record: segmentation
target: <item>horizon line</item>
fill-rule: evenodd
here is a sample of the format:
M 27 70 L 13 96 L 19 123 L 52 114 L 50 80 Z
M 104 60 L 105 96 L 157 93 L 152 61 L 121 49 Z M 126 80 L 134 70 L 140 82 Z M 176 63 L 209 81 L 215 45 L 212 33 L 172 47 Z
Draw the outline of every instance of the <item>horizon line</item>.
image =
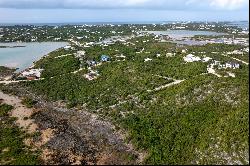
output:
M 72 24 L 91 23 L 156 23 L 173 22 L 249 22 L 249 20 L 173 20 L 169 21 L 165 20 L 166 21 L 162 20 L 164 21 L 82 21 L 76 22 L 78 21 L 68 22 L 0 22 L 0 24 L 18 24 L 16 25 L 23 24 Z

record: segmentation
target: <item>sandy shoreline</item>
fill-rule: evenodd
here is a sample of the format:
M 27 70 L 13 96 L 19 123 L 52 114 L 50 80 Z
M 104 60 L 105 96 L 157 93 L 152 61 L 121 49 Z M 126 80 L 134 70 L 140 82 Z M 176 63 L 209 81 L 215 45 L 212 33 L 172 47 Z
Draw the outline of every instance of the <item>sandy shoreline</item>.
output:
M 24 62 L 23 63 L 22 58 L 21 59 L 16 57 L 16 51 L 14 55 L 13 52 L 14 51 L 1 51 L 0 49 L 0 54 L 9 54 L 10 52 L 11 60 L 6 60 L 6 58 L 4 56 L 3 59 L 4 60 L 0 65 L 0 66 L 4 66 L 10 68 L 18 68 L 15 72 L 15 73 L 19 73 L 24 71 L 28 69 L 34 65 L 34 63 L 45 57 L 50 53 L 57 50 L 69 45 L 69 42 L 65 41 L 67 42 L 62 41 L 64 42 L 27 42 L 17 43 L 15 42 L 11 43 L 7 43 L 4 45 L 4 44 L 0 42 L 0 46 L 5 46 L 6 45 L 11 46 L 5 49 L 9 49 L 16 49 L 20 48 L 21 49 L 27 49 L 24 51 L 28 52 L 25 54 L 21 53 L 23 52 L 22 50 L 20 54 L 18 51 L 18 55 L 19 57 L 22 56 L 26 61 Z M 51 48 L 50 43 L 62 43 L 61 45 L 53 49 Z M 40 46 L 29 46 L 33 44 L 41 44 L 45 46 L 41 47 L 44 49 L 42 50 L 38 51 Z M 29 65 L 27 65 L 27 59 L 32 59 L 32 61 L 28 61 Z M 26 47 L 19 47 L 20 43 L 21 45 Z M 29 58 L 27 58 L 26 54 L 29 54 Z M 46 45 L 46 44 L 50 46 L 49 47 L 47 46 Z M 14 61 L 15 58 L 17 58 L 16 60 Z M 29 53 L 32 52 L 32 54 Z

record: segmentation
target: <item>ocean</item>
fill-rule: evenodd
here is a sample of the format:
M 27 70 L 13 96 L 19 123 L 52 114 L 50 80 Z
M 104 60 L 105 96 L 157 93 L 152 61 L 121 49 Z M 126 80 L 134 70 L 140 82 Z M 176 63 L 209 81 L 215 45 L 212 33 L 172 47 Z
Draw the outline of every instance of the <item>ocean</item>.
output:
M 0 66 L 4 66 L 8 67 L 19 68 L 18 71 L 21 71 L 29 67 L 33 64 L 33 62 L 38 60 L 43 56 L 59 48 L 66 46 L 69 43 L 65 42 L 45 42 L 37 43 L 39 42 L 36 42 L 32 43 L 0 43 L 0 46 L 9 46 L 12 48 L 0 48 Z M 26 46 L 24 47 L 12 47 L 14 46 Z

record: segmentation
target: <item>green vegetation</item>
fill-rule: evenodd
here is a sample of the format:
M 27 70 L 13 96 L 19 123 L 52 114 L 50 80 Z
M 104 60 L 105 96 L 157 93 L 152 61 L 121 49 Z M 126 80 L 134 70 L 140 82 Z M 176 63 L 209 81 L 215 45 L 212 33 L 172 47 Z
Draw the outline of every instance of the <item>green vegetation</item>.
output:
M 14 70 L 3 66 L 0 66 L 0 73 L 6 72 L 8 71 L 12 71 Z
M 6 116 L 8 115 L 9 111 L 13 109 L 13 106 L 7 105 L 5 104 L 1 104 L 0 107 L 0 111 L 1 109 L 0 115 L 1 117 Z
M 37 62 L 35 67 L 45 69 L 42 74 L 43 79 L 44 78 L 48 78 L 65 74 L 78 70 L 79 68 L 80 63 L 78 59 L 74 58 L 74 56 L 73 55 L 65 56 L 67 57 L 55 58 L 61 55 L 64 55 L 72 53 L 70 51 L 58 50 L 60 51 L 53 52 L 53 55 L 48 57 L 48 58 L 41 59 L 41 60 Z
M 16 69 L 13 69 L 2 66 L 0 66 L 0 82 L 3 78 L 4 80 L 4 77 L 10 76 L 14 73 Z
M 199 46 L 190 46 L 188 47 L 189 51 L 200 52 L 204 52 L 209 53 L 214 52 L 218 52 L 222 53 L 226 51 L 230 52 L 236 50 L 244 48 L 245 47 L 240 45 L 236 45 L 220 44 L 205 44 L 207 45 Z
M 0 39 L 0 42 L 12 42 L 19 41 L 28 42 L 35 41 L 39 42 L 48 41 L 66 41 L 71 38 L 77 41 L 82 42 L 102 41 L 104 39 L 112 36 L 125 35 L 131 35 L 135 31 L 139 30 L 144 31 L 164 31 L 170 29 L 174 29 L 184 25 L 181 23 L 177 23 L 175 24 L 140 24 L 142 25 L 134 24 L 112 25 L 94 25 L 90 26 L 86 25 L 73 25 L 51 26 L 41 26 L 27 25 L 5 26 L 0 26 L 3 31 L 3 35 Z M 225 26 L 226 22 L 212 22 L 208 23 L 208 24 L 204 22 L 209 28 L 210 31 L 227 33 L 231 34 L 236 31 L 235 37 L 248 37 L 239 33 L 243 29 L 233 26 Z M 200 27 L 201 23 L 191 22 L 193 23 L 185 23 L 186 30 L 192 30 L 207 31 L 208 30 Z
M 70 50 L 61 49 L 53 52 L 35 64 L 35 68 L 43 68 L 42 79 L 38 81 L 20 82 L 18 86 L 28 89 L 32 94 L 38 95 L 49 101 L 60 101 L 65 102 L 67 108 L 84 108 L 91 112 L 98 113 L 98 115 L 112 121 L 119 128 L 126 129 L 129 134 L 128 141 L 132 142 L 138 149 L 146 151 L 148 155 L 143 164 L 167 164 L 171 165 L 182 164 L 249 164 L 249 150 L 248 145 L 249 125 L 249 66 L 232 59 L 237 55 L 227 56 L 227 53 L 236 50 L 242 50 L 246 46 L 219 44 L 211 44 L 196 46 L 179 45 L 167 42 L 160 43 L 154 35 L 139 36 L 133 37 L 125 42 L 116 42 L 110 45 L 99 44 L 88 47 L 75 46 Z M 217 73 L 225 76 L 230 71 L 237 77 L 218 77 L 208 73 L 207 67 L 213 62 L 194 62 L 186 63 L 182 58 L 189 54 L 193 54 L 202 58 L 210 57 L 215 61 L 219 61 L 223 64 L 233 62 L 241 63 L 239 69 L 215 69 Z M 122 34 L 130 35 L 133 29 L 145 30 L 145 25 L 132 26 L 124 25 L 125 26 L 103 27 L 93 27 L 90 31 L 95 32 L 88 37 L 98 42 L 97 37 L 106 37 L 111 35 L 110 30 L 125 30 Z M 219 23 L 213 23 L 217 26 L 212 31 L 223 32 L 231 32 L 236 29 L 230 28 L 226 29 Z M 166 30 L 171 25 L 148 25 L 147 30 Z M 97 70 L 98 75 L 96 79 L 88 80 L 85 75 Z M 198 30 L 199 23 L 189 23 L 187 29 Z M 110 56 L 111 60 L 107 62 L 101 62 L 100 56 L 104 54 Z M 30 106 L 34 104 L 31 98 L 23 102 Z M 85 50 L 85 54 L 80 57 L 75 56 L 77 52 Z M 82 43 L 92 41 L 87 39 L 73 39 Z M 98 65 L 91 66 L 87 62 L 95 60 Z M 13 84 L 2 88 L 7 90 L 17 86 Z M 248 61 L 249 56 L 244 54 L 240 59 Z M 75 27 L 71 29 L 74 35 L 77 31 Z M 98 30 L 105 35 L 94 34 Z M 182 79 L 181 83 L 174 85 L 169 83 L 175 83 Z M 63 26 L 57 30 L 64 32 Z M 87 34 L 79 32 L 79 35 Z
M 31 151 L 29 147 L 27 147 L 24 143 L 24 139 L 28 137 L 27 136 L 24 132 L 15 125 L 15 118 L 13 118 L 9 117 L 9 111 L 14 108 L 13 107 L 9 105 L 4 104 L 0 104 L 0 122 L 1 126 L 0 131 L 0 164 L 3 165 L 37 165 L 41 163 L 38 159 L 38 152 Z
M 192 163 L 201 164 L 227 164 L 233 161 L 239 161 L 244 164 L 247 164 L 248 148 L 248 136 L 249 130 L 248 125 L 249 121 L 248 100 L 248 89 L 247 84 L 242 85 L 238 80 L 230 81 L 226 78 L 219 81 L 211 81 L 211 77 L 205 78 L 203 75 L 192 80 L 185 82 L 179 86 L 169 88 L 150 97 L 158 99 L 152 103 L 148 102 L 143 109 L 137 107 L 133 107 L 134 114 L 131 114 L 123 120 L 123 126 L 130 131 L 130 138 L 135 145 L 140 148 L 149 150 L 149 155 L 145 163 L 148 164 L 188 164 Z M 226 157 L 220 157 L 224 153 L 233 160 L 229 162 Z M 124 106 L 120 111 L 124 111 L 129 108 Z M 218 146 L 217 150 L 214 146 Z
M 242 55 L 230 55 L 230 57 L 236 58 L 246 62 L 249 63 L 249 54 L 246 54 L 246 53 Z
M 30 98 L 26 97 L 24 99 L 23 98 L 21 103 L 27 107 L 27 108 L 31 108 L 35 106 L 34 105 L 38 102 Z
M 207 63 L 200 62 L 188 63 L 184 63 L 183 58 L 184 55 L 180 53 L 172 57 L 167 57 L 163 56 L 156 58 L 154 53 L 146 54 L 144 53 L 135 55 L 129 52 L 124 55 L 130 55 L 129 60 L 121 61 L 116 61 L 112 48 L 108 47 L 102 51 L 112 56 L 112 62 L 103 64 L 94 68 L 100 72 L 100 76 L 97 80 L 89 81 L 83 77 L 85 72 L 80 72 L 76 74 L 68 74 L 44 80 L 26 83 L 31 89 L 39 94 L 44 94 L 48 99 L 55 100 L 63 100 L 68 102 L 67 107 L 71 108 L 77 105 L 81 105 L 86 103 L 88 108 L 92 110 L 103 109 L 99 113 L 106 117 L 110 118 L 115 122 L 130 132 L 130 140 L 140 149 L 144 149 L 148 151 L 149 155 L 144 164 L 188 164 L 192 163 L 209 164 L 226 164 L 229 162 L 225 157 L 217 158 L 215 156 L 225 154 L 232 158 L 232 161 L 238 161 L 246 165 L 247 160 L 243 157 L 247 155 L 248 134 L 248 89 L 247 68 L 235 70 L 237 78 L 233 79 L 229 78 L 224 78 L 218 79 L 208 75 L 199 75 L 206 72 Z M 187 79 L 184 83 L 180 85 L 171 87 L 156 93 L 147 92 L 147 90 L 152 90 L 158 87 L 172 82 L 173 81 L 159 76 L 169 77 L 176 79 Z M 231 60 L 227 57 L 222 57 L 217 54 L 210 53 L 211 57 L 224 61 Z M 215 46 L 208 45 L 200 47 L 204 50 L 212 50 Z M 154 59 L 149 62 L 143 62 L 146 57 Z M 55 66 L 57 62 L 51 60 L 51 66 Z M 174 49 L 175 45 L 171 45 L 168 49 Z M 92 49 L 92 55 L 97 57 L 98 53 L 94 54 Z M 220 47 L 222 51 L 228 49 Z M 218 149 L 214 150 L 214 146 L 218 146 Z M 53 71 L 53 68 L 46 69 Z M 150 49 L 150 45 L 145 50 Z M 233 156 L 234 153 L 238 155 Z

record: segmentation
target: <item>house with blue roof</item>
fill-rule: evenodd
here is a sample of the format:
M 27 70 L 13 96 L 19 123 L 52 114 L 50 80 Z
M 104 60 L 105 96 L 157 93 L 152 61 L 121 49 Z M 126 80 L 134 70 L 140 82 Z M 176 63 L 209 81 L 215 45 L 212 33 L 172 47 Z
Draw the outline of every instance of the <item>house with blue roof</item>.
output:
M 107 62 L 110 61 L 110 57 L 106 55 L 102 55 L 101 58 L 102 63 L 103 62 Z

